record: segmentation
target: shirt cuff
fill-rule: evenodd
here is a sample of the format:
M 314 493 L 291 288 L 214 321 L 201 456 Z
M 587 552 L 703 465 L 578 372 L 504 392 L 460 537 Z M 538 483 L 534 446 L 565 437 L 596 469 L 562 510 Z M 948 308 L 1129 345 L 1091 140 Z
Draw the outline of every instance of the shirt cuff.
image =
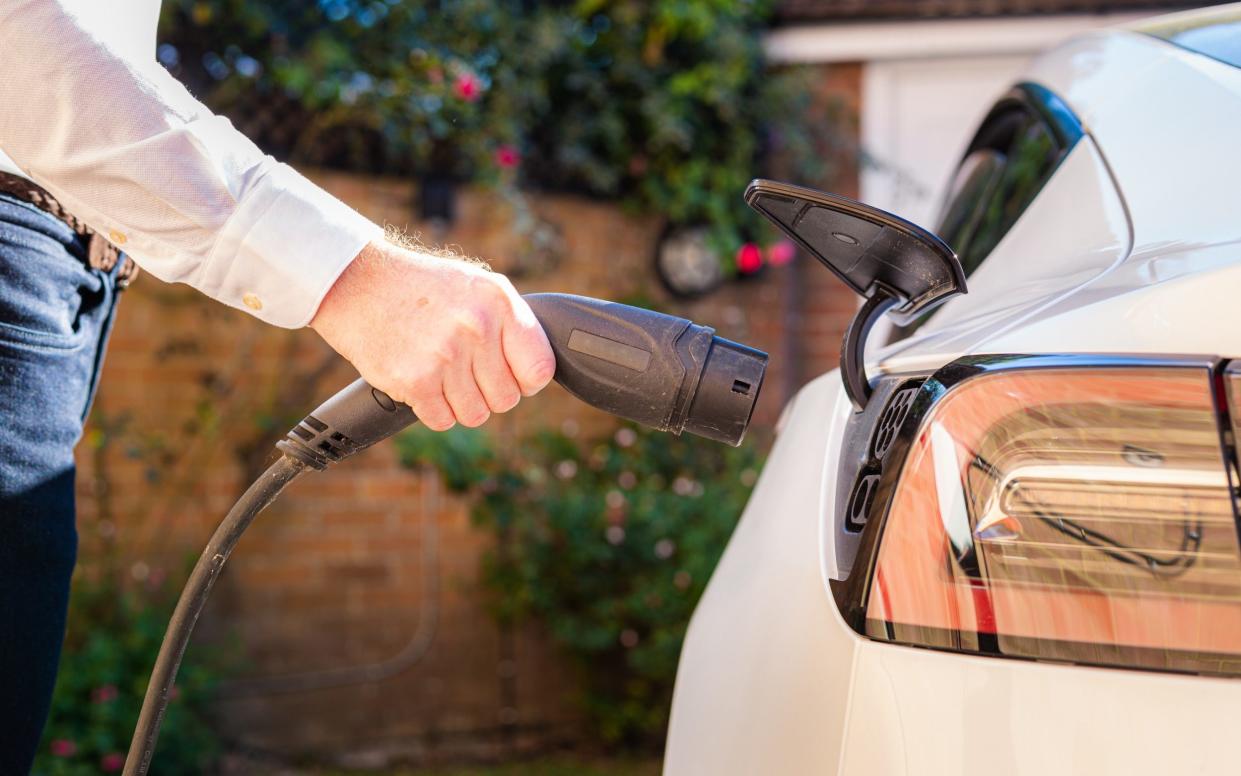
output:
M 308 324 L 337 278 L 368 243 L 383 238 L 383 229 L 284 164 L 275 165 L 254 183 L 224 226 L 216 244 L 193 285 L 211 297 L 276 326 L 296 329 Z

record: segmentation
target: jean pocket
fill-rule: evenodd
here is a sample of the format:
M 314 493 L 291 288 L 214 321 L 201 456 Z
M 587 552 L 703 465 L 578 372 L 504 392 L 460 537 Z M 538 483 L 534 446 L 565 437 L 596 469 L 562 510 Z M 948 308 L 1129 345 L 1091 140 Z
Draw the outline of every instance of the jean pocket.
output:
M 80 331 L 71 333 L 66 335 L 30 329 L 0 321 L 0 347 L 7 347 L 66 350 L 78 349 L 85 343 L 86 337 L 82 335 Z
M 81 347 L 90 337 L 90 318 L 108 301 L 105 280 L 101 273 L 90 270 L 70 250 L 68 246 L 45 235 L 25 231 L 18 225 L 0 220 L 0 344 L 25 348 L 71 349 Z

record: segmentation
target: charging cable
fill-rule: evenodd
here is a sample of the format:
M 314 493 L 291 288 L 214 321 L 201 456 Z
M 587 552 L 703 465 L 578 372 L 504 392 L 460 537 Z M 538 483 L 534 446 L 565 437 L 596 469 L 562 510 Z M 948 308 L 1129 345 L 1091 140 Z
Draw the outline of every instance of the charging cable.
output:
M 765 375 L 767 354 L 714 335 L 714 330 L 682 318 L 616 303 L 565 294 L 533 294 L 525 297 L 547 335 L 557 362 L 555 381 L 584 402 L 624 418 L 678 434 L 685 431 L 734 445 L 741 444 Z M 413 411 L 360 378 L 325 402 L 295 426 L 276 446 L 282 454 L 244 493 L 217 528 L 194 567 L 176 605 L 150 679 L 123 772 L 124 776 L 144 776 L 149 770 L 159 730 L 177 672 L 197 620 L 232 550 L 259 512 L 271 504 L 288 485 L 309 470 L 321 470 L 390 437 L 418 420 Z M 390 675 L 392 666 L 379 665 L 370 675 L 379 680 Z

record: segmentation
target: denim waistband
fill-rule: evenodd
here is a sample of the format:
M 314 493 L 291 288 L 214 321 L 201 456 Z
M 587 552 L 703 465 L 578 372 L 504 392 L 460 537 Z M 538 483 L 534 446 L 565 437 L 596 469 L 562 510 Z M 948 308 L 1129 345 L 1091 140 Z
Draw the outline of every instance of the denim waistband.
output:
M 137 266 L 120 248 L 70 212 L 49 192 L 27 178 L 0 171 L 0 195 L 11 201 L 24 202 L 42 211 L 51 217 L 63 223 L 71 230 L 85 239 L 85 260 L 90 267 L 109 273 L 119 264 L 120 269 L 116 273 L 118 288 L 125 288 L 137 273 Z

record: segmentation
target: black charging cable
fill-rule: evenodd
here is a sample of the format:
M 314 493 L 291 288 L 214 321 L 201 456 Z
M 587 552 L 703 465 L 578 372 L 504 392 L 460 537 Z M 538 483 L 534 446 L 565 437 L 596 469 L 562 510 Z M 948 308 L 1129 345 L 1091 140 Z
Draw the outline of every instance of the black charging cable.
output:
M 562 294 L 535 294 L 525 297 L 547 335 L 557 362 L 555 381 L 587 404 L 657 429 L 678 434 L 685 431 L 733 445 L 741 444 L 765 375 L 767 354 L 714 335 L 714 330 L 671 315 L 596 299 Z M 321 470 L 390 437 L 418 420 L 411 409 L 359 379 L 319 406 L 276 444 L 282 455 L 244 493 L 217 528 L 194 567 L 175 608 L 151 675 L 122 776 L 144 776 L 149 770 L 159 730 L 179 665 L 214 582 L 246 528 L 290 483 L 309 470 Z
M 304 473 L 308 467 L 303 461 L 283 454 L 241 496 L 214 532 L 191 572 L 173 613 L 151 675 L 124 769 L 124 776 L 137 776 L 148 773 L 159 730 L 180 664 L 195 625 L 206 603 L 212 587 L 241 536 L 258 514 L 275 500 L 285 487 Z

